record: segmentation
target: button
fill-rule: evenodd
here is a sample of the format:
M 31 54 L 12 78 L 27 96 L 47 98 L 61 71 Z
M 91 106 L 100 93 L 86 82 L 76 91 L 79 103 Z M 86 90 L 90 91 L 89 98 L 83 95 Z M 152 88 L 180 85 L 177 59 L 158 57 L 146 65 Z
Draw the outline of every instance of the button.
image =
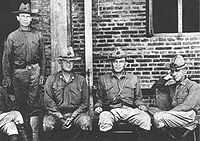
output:
M 30 70 L 31 70 L 32 67 L 31 66 L 27 66 L 27 69 Z

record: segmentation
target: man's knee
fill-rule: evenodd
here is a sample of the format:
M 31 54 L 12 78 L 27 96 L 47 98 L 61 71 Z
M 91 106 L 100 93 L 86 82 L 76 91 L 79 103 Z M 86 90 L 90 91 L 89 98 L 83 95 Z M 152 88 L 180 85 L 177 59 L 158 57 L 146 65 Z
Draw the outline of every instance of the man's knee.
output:
M 151 119 L 150 115 L 145 112 L 142 114 L 142 118 L 140 118 L 141 125 L 141 129 L 142 128 L 146 130 L 150 130 L 151 128 L 152 123 L 151 125 Z
M 56 124 L 56 118 L 52 115 L 45 115 L 43 118 L 43 129 L 45 132 L 53 130 Z
M 6 123 L 2 128 L 3 132 L 7 134 L 8 135 L 14 135 L 18 134 L 18 132 L 16 124 L 13 122 L 8 122 L 10 123 Z
M 13 120 L 16 124 L 23 124 L 24 122 L 22 115 L 19 111 L 10 111 L 8 115 L 9 116 L 11 116 Z
M 90 116 L 86 114 L 81 114 L 75 123 L 75 124 L 79 124 L 77 125 L 83 130 L 87 130 L 85 131 L 90 130 L 91 130 L 92 126 L 92 122 Z
M 111 112 L 107 111 L 103 111 L 99 116 L 99 127 L 100 131 L 106 132 L 107 131 L 111 130 L 113 125 L 114 119 L 114 117 Z
M 34 116 L 30 117 L 30 123 L 32 130 L 32 132 L 39 132 L 40 127 L 41 123 L 40 117 L 38 116 Z

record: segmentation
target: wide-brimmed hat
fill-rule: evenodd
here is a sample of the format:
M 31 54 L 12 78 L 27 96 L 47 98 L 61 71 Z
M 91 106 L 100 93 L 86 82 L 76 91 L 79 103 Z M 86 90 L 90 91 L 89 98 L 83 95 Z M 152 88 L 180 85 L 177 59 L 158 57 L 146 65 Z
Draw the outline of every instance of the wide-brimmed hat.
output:
M 186 68 L 186 66 L 187 66 L 183 57 L 184 56 L 178 55 L 177 55 L 173 58 L 172 59 L 171 63 L 167 65 L 167 68 L 174 71 L 175 70 L 180 70 Z
M 64 47 L 63 49 L 62 47 L 60 54 L 56 59 L 56 60 L 67 61 L 76 61 L 81 60 L 81 57 L 76 55 L 75 55 L 74 51 L 72 47 Z
M 15 14 L 25 13 L 33 15 L 37 14 L 36 15 L 38 14 L 32 12 L 31 10 L 31 6 L 30 3 L 23 3 L 23 1 L 20 5 L 18 10 L 16 11 L 11 12 Z
M 127 54 L 124 50 L 123 51 L 121 47 L 116 47 L 116 48 L 109 56 L 109 60 L 113 60 L 123 58 L 127 58 Z

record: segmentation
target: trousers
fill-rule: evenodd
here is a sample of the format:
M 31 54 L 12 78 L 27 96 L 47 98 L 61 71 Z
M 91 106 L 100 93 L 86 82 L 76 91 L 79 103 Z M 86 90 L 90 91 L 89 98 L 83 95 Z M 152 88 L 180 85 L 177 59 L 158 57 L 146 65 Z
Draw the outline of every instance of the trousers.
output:
M 191 110 L 192 111 L 183 112 L 185 111 L 164 111 L 158 112 L 154 114 L 154 122 L 157 128 L 161 128 L 165 126 L 170 127 L 181 127 L 185 128 L 189 130 L 193 130 L 196 126 L 195 119 L 196 114 L 195 111 Z
M 10 135 L 14 135 L 19 134 L 18 131 L 17 126 L 18 124 L 22 124 L 24 123 L 23 118 L 20 112 L 16 111 L 9 111 L 11 112 L 7 112 L 0 114 L 0 130 L 10 136 Z
M 99 125 L 100 131 L 104 131 L 104 132 L 108 131 L 112 129 L 114 123 L 118 121 L 126 121 L 131 124 L 134 125 L 136 125 L 143 129 L 148 130 L 152 129 L 151 128 L 151 117 L 145 112 L 137 108 L 134 108 L 123 105 L 123 107 L 117 108 L 115 108 L 109 111 L 103 111 L 99 116 Z

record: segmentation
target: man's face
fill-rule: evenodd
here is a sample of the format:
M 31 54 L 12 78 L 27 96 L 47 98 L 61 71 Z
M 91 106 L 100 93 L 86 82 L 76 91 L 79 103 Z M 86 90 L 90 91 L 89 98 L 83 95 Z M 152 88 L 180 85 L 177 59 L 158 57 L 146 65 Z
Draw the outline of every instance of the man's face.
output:
M 32 20 L 32 18 L 30 14 L 26 13 L 20 13 L 17 17 L 18 22 L 19 20 L 20 26 L 24 26 L 25 27 L 29 26 Z
M 112 63 L 114 72 L 119 73 L 123 71 L 125 67 L 126 63 L 126 62 L 125 58 L 121 58 L 119 59 L 115 59 Z
M 184 69 L 180 69 L 182 70 L 174 70 L 172 73 L 172 75 L 175 81 L 177 82 L 181 81 L 185 78 L 186 72 L 186 70 Z
M 58 63 L 61 65 L 61 69 L 64 71 L 69 72 L 71 72 L 73 68 L 74 62 L 67 60 L 63 60 Z

